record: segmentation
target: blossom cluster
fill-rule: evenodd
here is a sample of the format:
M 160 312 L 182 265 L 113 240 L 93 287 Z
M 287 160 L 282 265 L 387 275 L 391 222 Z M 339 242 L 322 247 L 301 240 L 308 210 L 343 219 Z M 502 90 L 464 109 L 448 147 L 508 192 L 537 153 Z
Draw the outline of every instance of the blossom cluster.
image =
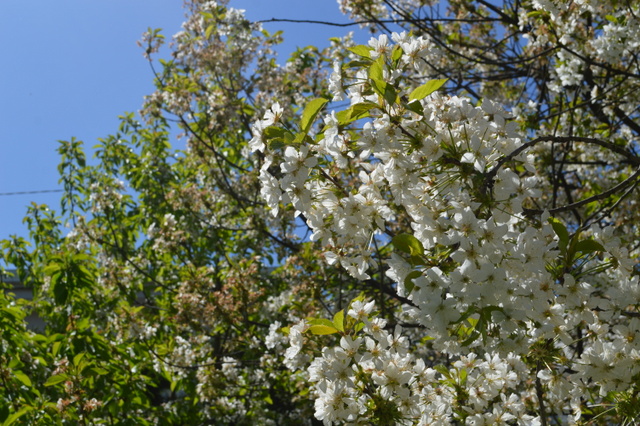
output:
M 594 227 L 570 233 L 559 219 L 531 208 L 544 202 L 533 157 L 523 147 L 524 137 L 502 107 L 489 99 L 476 106 L 467 98 L 434 94 L 433 81 L 417 88 L 408 84 L 415 69 L 405 58 L 405 45 L 414 43 L 408 35 L 394 35 L 395 47 L 383 36 L 353 52 L 371 64 L 352 79 L 332 87 L 345 89 L 351 106 L 345 111 L 331 111 L 323 115 L 324 126 L 314 140 L 299 137 L 300 144 L 286 144 L 280 161 L 268 148 L 270 129 L 277 125 L 280 106 L 276 104 L 254 128 L 253 150 L 267 153 L 267 161 L 261 171 L 262 195 L 275 214 L 283 204 L 291 205 L 313 231 L 311 239 L 322 243 L 328 263 L 339 263 L 355 278 L 368 279 L 377 262 L 382 261 L 398 295 L 410 301 L 403 313 L 422 327 L 433 349 L 451 356 L 467 357 L 474 353 L 491 359 L 522 358 L 535 366 L 544 360 L 544 373 L 539 368 L 529 381 L 564 382 L 563 386 L 550 385 L 547 397 L 556 413 L 576 412 L 575 391 L 587 395 L 631 388 L 640 369 L 640 353 L 634 341 L 624 343 L 618 330 L 633 328 L 627 308 L 640 304 L 637 294 L 638 276 L 631 273 L 632 264 L 619 240 L 602 238 L 612 232 Z M 412 374 L 405 350 L 389 350 L 391 335 L 369 333 L 368 338 L 342 338 L 339 347 L 328 347 L 309 367 L 312 382 L 317 382 L 316 416 L 329 423 L 338 418 L 351 421 L 364 413 L 370 388 L 357 384 L 357 374 L 368 371 L 384 397 L 408 408 L 401 410 L 411 417 L 421 404 L 408 389 Z M 395 250 L 389 257 L 377 248 L 391 240 Z M 397 234 L 398 221 L 409 221 L 409 233 Z M 378 348 L 385 354 L 377 366 L 370 353 Z M 269 171 L 276 160 L 281 162 L 279 178 Z M 378 371 L 389 365 L 391 378 Z M 428 48 L 416 54 L 429 56 Z
M 324 348 L 320 356 L 315 357 L 308 367 L 309 380 L 313 383 L 313 391 L 316 396 L 314 416 L 328 425 L 333 423 L 364 424 L 402 424 L 443 425 L 463 421 L 470 425 L 507 424 L 514 421 L 522 425 L 540 425 L 539 418 L 526 413 L 535 398 L 533 390 L 523 385 L 530 373 L 524 362 L 512 353 L 502 358 L 495 354 L 480 358 L 474 353 L 459 357 L 448 370 L 440 366 L 430 366 L 410 351 L 410 343 L 401 326 L 397 324 L 392 332 L 387 330 L 387 321 L 374 315 L 374 302 L 365 303 L 357 299 L 351 305 L 347 315 L 361 324 L 361 332 L 341 335 L 338 346 Z M 293 337 L 292 346 L 302 347 L 298 337 Z M 289 351 L 291 357 L 294 351 Z

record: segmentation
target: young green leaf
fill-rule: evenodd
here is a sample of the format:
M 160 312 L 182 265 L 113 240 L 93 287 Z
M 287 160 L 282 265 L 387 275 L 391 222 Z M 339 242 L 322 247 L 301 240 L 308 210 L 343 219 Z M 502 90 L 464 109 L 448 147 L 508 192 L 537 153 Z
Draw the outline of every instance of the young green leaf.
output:
M 344 332 L 344 310 L 341 310 L 335 314 L 333 318 L 333 324 L 337 330 L 338 329 L 340 332 Z
M 53 386 L 69 379 L 69 376 L 66 374 L 58 374 L 60 375 L 56 375 L 49 377 L 49 378 L 44 384 L 44 386 Z
M 264 136 L 269 139 L 279 137 L 283 137 L 288 131 L 285 129 L 281 127 L 275 126 L 268 126 L 270 127 L 266 127 L 263 131 Z
M 370 58 L 370 52 L 372 49 L 371 47 L 363 45 L 358 45 L 347 49 L 357 55 L 366 58 Z
M 393 246 L 397 249 L 407 254 L 420 256 L 424 254 L 424 248 L 421 242 L 417 238 L 412 235 L 408 234 L 400 234 L 393 237 L 392 242 Z
M 338 329 L 332 326 L 320 325 L 313 325 L 309 327 L 308 331 L 315 335 L 326 335 L 338 333 L 339 331 Z
M 349 108 L 340 112 L 336 113 L 336 117 L 339 125 L 345 125 L 362 118 L 365 118 L 369 116 L 369 111 L 374 108 L 380 107 L 376 104 L 371 102 L 365 102 L 353 105 Z
M 309 102 L 305 107 L 302 116 L 300 126 L 302 132 L 306 134 L 310 129 L 318 114 L 322 108 L 329 100 L 322 98 L 316 98 Z
M 61 341 L 57 341 L 53 343 L 51 347 L 51 353 L 54 357 L 57 356 L 58 353 L 60 349 L 62 343 Z
M 413 90 L 409 96 L 409 102 L 416 100 L 420 100 L 426 97 L 434 92 L 444 85 L 449 79 L 435 79 L 429 81 L 426 83 Z
M 404 52 L 400 45 L 396 45 L 393 50 L 392 53 L 392 60 L 394 65 L 397 66 Z
M 569 234 L 565 226 L 557 219 L 550 216 L 548 220 L 559 239 L 559 247 L 562 254 L 566 254 L 566 249 L 569 242 Z
M 369 69 L 369 78 L 373 80 L 384 81 L 383 73 L 384 65 L 384 59 L 381 55 L 377 60 L 373 62 Z
M 84 357 L 86 354 L 86 352 L 81 352 L 77 354 L 76 354 L 73 359 L 73 364 L 76 366 L 78 366 L 80 362 Z
M 577 252 L 587 253 L 596 252 L 602 252 L 606 251 L 604 247 L 598 242 L 592 239 L 586 239 L 580 241 L 576 244 L 575 248 Z
M 17 419 L 25 414 L 26 414 L 34 409 L 32 406 L 24 406 L 24 407 L 20 409 L 20 410 L 6 418 L 6 419 L 3 424 L 3 426 L 9 426 L 14 423 Z
M 422 276 L 422 272 L 414 270 L 409 273 L 404 280 L 405 294 L 408 295 L 411 293 L 415 286 L 413 279 L 417 278 L 421 276 Z
M 30 387 L 32 386 L 32 383 L 30 379 L 26 374 L 21 371 L 13 371 L 13 373 L 16 379 L 23 383 L 25 386 Z
M 93 374 L 98 375 L 105 375 L 109 373 L 109 371 L 103 368 L 99 367 L 92 367 L 89 369 Z

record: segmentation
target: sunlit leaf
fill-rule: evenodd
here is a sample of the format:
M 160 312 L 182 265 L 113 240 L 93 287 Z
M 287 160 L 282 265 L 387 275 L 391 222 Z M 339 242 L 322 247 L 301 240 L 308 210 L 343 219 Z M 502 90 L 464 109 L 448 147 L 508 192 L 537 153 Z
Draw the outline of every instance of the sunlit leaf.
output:
M 348 50 L 357 55 L 366 58 L 370 58 L 370 52 L 372 49 L 371 47 L 363 45 L 358 45 L 348 48 Z
M 344 332 L 344 310 L 341 310 L 335 314 L 333 318 L 333 324 L 335 328 L 337 328 L 340 332 Z
M 435 79 L 429 81 L 426 83 L 413 90 L 409 96 L 409 102 L 422 99 L 426 97 L 434 92 L 443 86 L 449 79 Z
M 338 329 L 332 326 L 320 325 L 311 325 L 308 330 L 313 334 L 318 335 L 327 335 L 337 333 L 340 331 Z
M 317 115 L 325 104 L 329 101 L 323 98 L 317 98 L 307 103 L 303 112 L 300 125 L 302 132 L 306 134 L 310 129 Z
M 13 375 L 14 375 L 16 379 L 23 383 L 26 386 L 31 387 L 32 383 L 29 377 L 21 371 L 13 371 Z
M 56 375 L 50 376 L 44 384 L 44 386 L 53 386 L 65 381 L 69 380 L 69 376 L 66 374 L 60 374 Z

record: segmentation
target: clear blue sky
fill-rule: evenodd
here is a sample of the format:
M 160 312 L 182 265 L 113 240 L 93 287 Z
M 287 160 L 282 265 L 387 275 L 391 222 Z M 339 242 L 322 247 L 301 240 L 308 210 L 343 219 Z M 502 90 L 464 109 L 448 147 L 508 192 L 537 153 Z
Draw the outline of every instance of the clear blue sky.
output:
M 68 140 L 73 136 L 84 141 L 87 148 L 96 144 L 97 139 L 117 131 L 118 115 L 126 111 L 137 111 L 141 105 L 143 96 L 153 91 L 151 71 L 136 42 L 148 27 L 161 28 L 168 39 L 179 30 L 185 16 L 181 0 L 0 0 L 0 55 L 3 59 L 0 75 L 0 194 L 16 192 L 58 189 L 57 153 L 58 140 Z M 346 23 L 346 18 L 340 14 L 335 0 L 232 0 L 230 6 L 247 10 L 248 19 L 257 20 L 274 18 L 315 19 Z M 58 210 L 60 193 L 0 196 L 0 239 L 16 234 L 26 237 L 26 227 L 21 223 L 27 207 L 32 201 Z M 312 44 L 325 45 L 329 37 L 347 33 L 349 29 L 305 24 L 270 23 L 264 25 L 269 31 L 284 30 L 285 43 L 279 48 L 281 57 L 301 46 Z

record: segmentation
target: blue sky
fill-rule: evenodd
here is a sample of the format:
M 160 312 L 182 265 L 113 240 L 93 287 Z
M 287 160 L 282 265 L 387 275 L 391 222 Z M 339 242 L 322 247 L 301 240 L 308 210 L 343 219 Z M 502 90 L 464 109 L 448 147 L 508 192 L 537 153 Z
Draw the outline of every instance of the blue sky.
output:
M 136 42 L 148 27 L 161 28 L 168 39 L 179 30 L 184 17 L 181 0 L 65 0 L 56 2 L 48 0 L 1 0 L 0 8 L 0 56 L 4 59 L 0 74 L 0 144 L 2 148 L 0 172 L 0 194 L 58 189 L 57 152 L 58 140 L 68 140 L 73 136 L 83 141 L 89 150 L 99 139 L 117 131 L 119 114 L 140 109 L 144 95 L 153 92 L 151 71 Z M 231 0 L 230 6 L 246 10 L 250 20 L 258 20 L 274 18 L 315 19 L 346 23 L 334 0 Z M 32 202 L 47 204 L 58 211 L 60 192 L 17 195 L 0 195 L 0 239 L 16 234 L 26 237 L 26 228 L 22 223 L 26 208 Z M 279 49 L 283 62 L 287 53 L 308 44 L 325 45 L 329 37 L 346 34 L 350 29 L 307 24 L 269 23 L 264 25 L 271 33 L 282 28 L 286 42 Z

